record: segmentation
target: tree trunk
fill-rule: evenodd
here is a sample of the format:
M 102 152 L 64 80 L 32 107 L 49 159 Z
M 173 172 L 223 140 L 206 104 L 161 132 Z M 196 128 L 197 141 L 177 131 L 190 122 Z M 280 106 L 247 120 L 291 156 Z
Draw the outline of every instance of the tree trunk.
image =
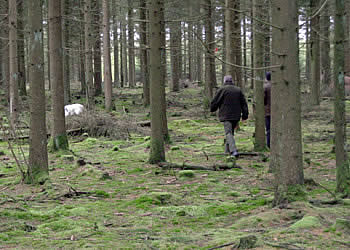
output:
M 94 78 L 94 96 L 98 96 L 102 94 L 102 70 L 101 49 L 100 28 L 101 19 L 100 14 L 101 5 L 100 7 L 100 1 L 98 0 L 93 0 L 92 5 L 93 3 L 93 7 L 92 11 L 94 19 L 94 23 L 93 28 L 94 36 L 93 45 L 94 43 L 93 55 L 94 59 L 93 60 L 94 68 L 93 66 Z
M 128 86 L 127 85 L 129 81 L 128 78 L 128 63 L 127 65 L 128 59 L 127 46 L 126 27 L 126 23 L 125 18 L 126 18 L 123 14 L 122 18 L 123 18 L 121 23 L 122 37 L 122 47 L 121 45 L 122 53 L 122 61 L 123 79 L 123 83 L 122 87 Z
M 4 88 L 6 100 L 6 105 L 8 106 L 10 102 L 10 93 L 9 78 L 10 74 L 9 69 L 9 51 L 8 42 L 4 41 L 2 41 L 3 45 L 1 48 L 2 48 L 2 62 L 1 60 L 3 76 Z M 5 17 L 4 18 L 4 22 L 7 24 L 8 20 L 8 5 L 5 1 L 1 3 L 2 13 Z M 0 30 L 2 37 L 7 37 L 9 36 L 8 32 L 8 28 L 6 24 L 6 26 L 4 27 Z
M 309 82 L 311 73 L 310 74 L 311 69 L 310 64 L 311 61 L 310 56 L 310 23 L 307 17 L 306 18 L 306 26 L 305 37 L 306 42 L 305 57 L 305 77 L 307 82 Z
M 10 87 L 10 118 L 12 126 L 14 127 L 18 120 L 19 104 L 18 81 L 18 72 L 17 49 L 17 0 L 9 0 L 9 11 L 8 15 L 9 27 L 9 55 L 10 83 L 9 81 Z
M 42 9 L 41 0 L 31 0 L 29 4 L 29 8 L 30 40 L 29 67 L 30 85 L 31 83 L 30 92 L 31 101 L 30 104 L 30 131 L 29 154 L 29 164 L 26 182 L 35 184 L 36 183 L 42 184 L 48 177 L 49 172 L 48 167 L 47 140 L 46 123 L 45 84 L 43 63 L 44 65 L 44 59 L 43 42 Z
M 264 29 L 263 33 L 264 37 L 264 62 L 263 66 L 267 67 L 271 65 L 271 29 L 270 25 L 264 25 Z M 270 0 L 264 0 L 264 8 L 263 14 L 265 22 L 270 23 L 271 23 L 271 6 Z
M 68 18 L 71 12 L 70 9 L 70 1 L 68 0 L 63 0 L 62 3 L 62 8 L 63 14 L 65 18 L 63 20 L 62 18 L 63 26 L 63 30 L 62 34 L 63 38 L 62 40 L 63 54 L 63 73 L 64 95 L 64 104 L 66 105 L 70 103 L 71 101 L 70 80 L 70 59 L 69 48 L 71 44 L 70 43 L 70 31 L 71 23 Z
M 151 0 L 150 3 L 150 72 L 151 94 L 151 148 L 149 162 L 152 164 L 160 162 L 165 161 L 164 140 L 163 134 L 162 119 L 162 99 L 161 95 L 163 94 L 161 90 L 162 86 L 161 63 L 162 40 L 161 27 L 161 23 L 162 19 L 159 13 L 162 11 L 161 6 L 162 8 L 161 0 Z
M 80 52 L 80 74 L 81 90 L 81 94 L 87 95 L 86 94 L 86 88 L 87 90 L 85 72 L 86 72 L 85 63 L 85 50 L 86 52 L 85 43 L 85 25 L 82 21 L 80 25 L 80 37 L 79 35 L 80 40 L 79 42 L 81 54 Z M 84 6 L 83 0 L 80 0 L 79 2 L 80 16 L 81 20 L 84 20 L 84 10 L 83 12 Z
M 203 0 L 204 5 L 205 19 L 205 42 L 206 46 L 205 63 L 205 96 L 207 100 L 204 102 L 208 105 L 213 96 L 213 86 L 216 86 L 216 79 L 215 64 L 213 64 L 213 62 L 215 63 L 215 59 L 213 57 L 214 50 L 215 46 L 214 42 L 213 27 L 212 7 L 211 0 Z
M 117 5 L 116 0 L 112 0 L 113 21 L 113 33 L 114 61 L 114 76 L 113 81 L 115 85 L 119 84 L 120 83 L 120 79 L 119 74 L 120 76 L 119 69 L 119 47 L 118 30 L 118 26 L 117 9 L 116 5 Z
M 350 76 L 350 1 L 345 1 L 346 19 L 345 29 L 346 39 L 347 42 L 345 44 L 345 74 L 348 76 Z
M 87 103 L 87 107 L 89 110 L 93 109 L 94 105 L 94 100 L 93 96 L 94 96 L 93 73 L 93 68 L 92 53 L 93 42 L 92 40 L 94 36 L 93 37 L 92 20 L 92 0 L 85 0 L 84 12 L 85 30 L 85 73 L 86 87 Z
M 24 15 L 24 5 L 23 1 L 18 1 L 17 6 L 18 4 L 18 17 L 19 15 L 18 24 L 18 75 L 18 79 L 19 93 L 22 97 L 27 95 L 26 86 L 26 80 L 25 59 L 25 45 L 24 40 L 25 42 L 24 27 L 24 23 L 26 20 L 26 15 Z
M 182 41 L 183 39 L 183 53 L 181 57 L 183 67 L 182 68 L 182 78 L 185 79 L 187 78 L 187 56 L 188 52 L 187 39 L 187 35 L 185 23 L 184 22 L 180 25 L 182 25 L 183 36 Z
M 160 6 L 159 13 L 161 20 L 160 25 L 161 23 L 161 30 L 160 34 L 161 44 L 160 50 L 161 48 L 161 85 L 160 89 L 161 97 L 161 103 L 162 111 L 161 115 L 162 121 L 162 125 L 163 135 L 166 142 L 170 141 L 167 122 L 166 107 L 167 106 L 166 101 L 166 95 L 165 88 L 167 80 L 167 62 L 166 43 L 166 39 L 165 18 L 165 13 L 164 0 L 160 0 L 159 5 Z
M 140 28 L 141 35 L 140 33 L 141 60 L 140 65 L 141 63 L 141 75 L 143 86 L 143 102 L 145 107 L 149 106 L 150 104 L 150 91 L 149 70 L 149 60 L 147 46 L 148 48 L 147 37 L 148 30 L 147 25 L 148 27 L 147 20 L 148 20 L 147 15 L 147 1 L 145 0 L 141 0 L 140 5 L 140 17 L 141 21 Z
M 197 43 L 197 59 L 196 63 L 197 67 L 197 79 L 198 83 L 202 84 L 203 82 L 203 48 L 201 41 L 198 39 L 196 39 Z M 199 39 L 203 40 L 203 27 L 202 23 L 199 22 L 197 25 L 197 35 L 201 38 Z M 181 56 L 181 51 L 180 54 L 179 56 Z
M 246 69 L 247 65 L 247 27 L 248 27 L 247 23 L 247 19 L 244 15 L 243 22 L 243 65 L 245 68 L 243 70 L 243 83 L 246 88 L 247 88 L 248 84 L 247 71 Z
M 234 1 L 230 0 L 226 0 L 225 3 L 225 43 L 226 61 L 230 64 L 226 65 L 226 70 L 225 75 L 231 75 L 234 80 L 235 72 L 235 67 L 231 64 L 234 64 L 234 60 L 235 54 L 234 55 L 235 39 L 233 38 L 234 32 L 234 20 L 233 15 Z
M 135 86 L 135 63 L 134 36 L 134 30 L 133 11 L 133 0 L 128 0 L 128 46 L 129 66 L 129 87 L 134 88 Z
M 227 48 L 226 43 L 226 18 L 227 20 L 225 12 L 228 10 L 225 8 L 217 15 L 223 15 L 223 18 L 219 21 L 221 21 L 222 29 L 222 57 L 221 68 L 222 66 L 221 73 L 220 82 L 223 83 L 224 76 L 226 75 L 227 67 L 226 48 Z M 216 51 L 215 52 L 216 54 Z
M 177 92 L 180 89 L 179 84 L 180 79 L 181 75 L 181 23 L 179 22 L 174 22 L 170 24 L 170 45 L 171 51 L 170 49 L 171 63 L 171 77 L 172 75 L 171 84 L 171 91 Z M 174 8 L 178 8 L 178 6 L 174 6 Z
M 310 48 L 311 70 L 311 95 L 310 97 L 311 105 L 319 105 L 320 103 L 320 42 L 319 35 L 318 35 L 320 31 L 319 19 L 319 13 L 311 18 L 311 35 Z M 319 0 L 311 0 L 311 9 L 314 13 L 316 11 L 319 5 Z
M 110 47 L 110 37 L 109 16 L 109 4 L 108 6 L 109 1 L 107 0 L 103 0 L 102 2 L 103 18 L 103 50 L 104 72 L 104 85 L 105 103 L 105 107 L 107 111 L 111 111 L 112 107 L 112 83 L 111 68 Z
M 65 125 L 64 102 L 63 66 L 62 39 L 61 5 L 61 0 L 49 0 L 49 28 L 50 62 L 50 81 L 52 86 L 51 90 L 52 104 L 52 141 L 53 139 L 52 148 L 55 151 L 63 149 L 65 150 L 68 149 L 68 140 Z
M 335 138 L 335 143 L 336 165 L 337 166 L 336 173 L 336 180 L 337 184 L 336 191 L 342 193 L 350 194 L 349 183 L 349 165 L 345 148 L 346 144 L 346 116 L 345 103 L 344 68 L 345 63 L 344 60 L 346 38 L 345 35 L 345 11 L 344 0 L 336 0 L 335 17 L 335 26 L 334 49 L 334 81 L 335 87 L 334 110 Z
M 304 182 L 302 152 L 301 115 L 300 92 L 300 87 L 298 57 L 298 29 L 297 6 L 296 1 L 284 0 L 274 0 L 272 3 L 272 23 L 281 28 L 274 28 L 272 33 L 273 65 L 282 65 L 274 71 L 271 92 L 271 114 L 272 124 L 271 129 L 277 131 L 271 134 L 271 164 L 275 164 L 275 180 L 276 188 L 274 204 L 276 205 L 287 201 L 295 188 Z
M 233 18 L 234 20 L 233 35 L 234 43 L 234 53 L 235 57 L 234 62 L 237 65 L 241 66 L 242 64 L 242 56 L 241 43 L 242 45 L 241 38 L 241 25 L 240 4 L 240 0 L 233 0 L 234 2 L 234 14 Z M 242 71 L 240 67 L 236 67 L 235 70 L 235 74 L 233 75 L 234 79 L 236 85 L 243 89 L 242 78 Z
M 329 30 L 330 26 L 330 21 L 329 10 L 328 8 L 329 4 L 326 4 L 326 5 L 323 10 L 322 15 L 320 20 L 321 24 L 321 31 L 323 39 L 322 40 L 320 45 L 321 47 L 321 55 L 320 53 L 321 59 L 321 65 L 322 79 L 321 77 L 322 83 L 322 88 L 327 89 L 331 88 L 330 87 L 331 77 L 330 60 L 331 62 L 330 53 L 330 34 Z
M 189 67 L 188 72 L 188 78 L 191 82 L 193 79 L 193 67 L 194 69 L 193 60 L 194 51 L 193 48 L 194 48 L 193 41 L 194 43 L 193 34 L 193 22 L 191 21 L 189 21 L 187 25 L 188 25 L 188 63 Z M 191 1 L 189 1 L 189 5 L 191 6 L 187 7 L 191 9 L 189 11 L 190 13 L 190 17 L 194 16 L 193 15 L 193 4 L 195 4 Z
M 255 151 L 260 151 L 264 150 L 266 145 L 265 140 L 265 133 L 264 96 L 264 91 L 263 87 L 264 79 L 264 70 L 255 70 L 254 86 L 255 94 L 254 102 L 255 106 L 255 111 L 254 115 L 255 119 L 255 140 L 254 147 Z M 254 0 L 253 16 L 257 19 L 254 23 L 254 60 L 253 64 L 254 68 L 259 68 L 264 66 L 264 28 L 265 28 L 262 22 L 265 18 L 263 13 L 264 7 L 264 0 Z

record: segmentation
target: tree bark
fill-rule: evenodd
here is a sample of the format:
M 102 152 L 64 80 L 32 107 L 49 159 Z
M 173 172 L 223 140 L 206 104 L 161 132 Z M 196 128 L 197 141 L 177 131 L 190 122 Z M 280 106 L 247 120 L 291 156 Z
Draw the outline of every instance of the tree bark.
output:
M 254 84 L 255 96 L 254 101 L 255 107 L 255 111 L 254 115 L 255 119 L 255 140 L 254 147 L 255 151 L 260 151 L 264 150 L 266 145 L 265 140 L 265 133 L 264 96 L 264 91 L 263 87 L 264 79 L 264 70 L 255 70 Z M 264 67 L 264 28 L 265 28 L 262 22 L 265 18 L 263 13 L 264 9 L 264 0 L 254 0 L 253 16 L 257 19 L 254 23 L 254 65 L 253 63 L 254 68 Z
M 151 148 L 149 162 L 152 164 L 160 162 L 165 161 L 164 139 L 163 135 L 162 118 L 162 94 L 161 87 L 162 89 L 161 60 L 162 43 L 161 24 L 162 18 L 160 13 L 162 10 L 162 0 L 150 0 L 150 16 L 149 20 L 150 24 L 150 63 L 151 103 Z
M 212 55 L 214 52 L 215 47 L 214 38 L 212 7 L 211 0 L 203 0 L 205 16 L 205 41 L 206 45 L 205 64 L 205 96 L 207 100 L 207 105 L 209 105 L 209 103 L 213 96 L 213 87 L 216 86 L 215 60 Z
M 101 19 L 100 12 L 101 8 L 99 0 L 93 0 L 92 4 L 93 4 L 92 12 L 93 14 L 94 20 L 93 31 L 94 35 L 93 46 L 93 61 L 94 67 L 93 65 L 94 83 L 94 96 L 98 96 L 102 94 L 102 70 L 101 49 L 101 45 L 100 32 L 101 26 L 100 28 Z
M 85 59 L 85 50 L 86 52 L 85 45 L 85 24 L 82 22 L 81 21 L 80 28 L 80 34 L 79 38 L 80 40 L 79 42 L 81 54 L 80 52 L 80 74 L 81 90 L 81 94 L 82 94 L 86 95 L 86 91 L 87 87 L 86 84 L 86 79 L 85 74 L 86 76 Z M 84 5 L 83 1 L 85 0 L 81 0 L 79 1 L 80 17 L 83 21 L 84 19 Z
M 102 2 L 103 18 L 103 50 L 104 72 L 104 87 L 105 103 L 105 107 L 107 111 L 111 111 L 112 107 L 112 81 L 111 68 L 110 47 L 110 36 L 109 15 L 109 4 L 108 6 L 109 1 L 107 0 L 103 0 Z
M 12 126 L 14 127 L 18 120 L 19 104 L 18 78 L 18 72 L 17 49 L 17 0 L 9 0 L 9 11 L 8 15 L 9 27 L 9 62 L 10 80 L 9 85 L 10 83 L 10 118 Z
M 321 72 L 322 72 L 321 76 L 322 76 L 321 80 L 322 88 L 325 89 L 329 89 L 330 87 L 331 79 L 331 71 L 330 64 L 331 60 L 330 55 L 330 34 L 329 30 L 330 26 L 329 5 L 327 3 L 323 10 L 322 15 L 320 18 L 321 28 L 322 40 L 320 46 L 321 55 L 320 53 L 321 61 Z
M 143 103 L 145 107 L 149 106 L 150 104 L 150 91 L 149 70 L 149 62 L 147 37 L 148 30 L 147 19 L 148 21 L 147 14 L 147 4 L 146 0 L 141 0 L 140 5 L 140 17 L 141 21 L 140 28 L 141 35 L 140 33 L 141 61 L 141 77 L 143 85 Z
M 345 74 L 348 76 L 350 76 L 350 39 L 350 1 L 345 1 L 346 18 L 345 31 L 347 43 L 346 41 L 345 45 Z
M 270 164 L 275 164 L 275 180 L 276 188 L 274 204 L 276 205 L 285 202 L 288 198 L 288 192 L 304 182 L 302 152 L 301 115 L 299 70 L 298 59 L 298 31 L 297 2 L 288 0 L 274 0 L 272 3 L 272 23 L 281 28 L 274 28 L 272 33 L 273 65 L 282 65 L 274 70 L 271 93 L 271 129 L 277 131 L 271 134 L 271 159 Z
M 241 43 L 242 45 L 241 38 L 241 25 L 240 4 L 240 0 L 233 0 L 234 2 L 234 17 L 233 15 L 234 22 L 233 33 L 234 31 L 233 37 L 235 45 L 234 46 L 234 53 L 235 57 L 234 62 L 237 65 L 241 66 L 242 64 L 242 56 Z M 243 89 L 242 78 L 242 70 L 239 66 L 235 68 L 235 73 L 233 76 L 237 86 L 238 86 Z
M 235 59 L 234 49 L 235 45 L 235 39 L 233 38 L 234 32 L 234 20 L 233 15 L 234 15 L 233 11 L 234 5 L 234 1 L 230 0 L 226 0 L 225 3 L 225 51 L 226 57 L 225 55 L 226 61 L 230 64 L 226 65 L 226 70 L 225 75 L 230 75 L 234 77 L 235 75 L 235 68 L 233 65 L 229 65 L 235 63 L 234 59 Z
M 119 62 L 119 47 L 118 30 L 118 26 L 117 9 L 116 5 L 117 5 L 116 0 L 112 0 L 113 21 L 113 33 L 114 61 L 114 76 L 113 81 L 115 85 L 119 84 L 120 83 L 120 79 Z
M 49 0 L 49 41 L 50 49 L 49 53 L 50 55 L 50 80 L 52 87 L 51 86 L 52 108 L 52 141 L 53 139 L 52 148 L 55 151 L 63 149 L 65 150 L 68 149 L 68 139 L 66 133 L 65 123 L 64 104 L 64 95 L 63 72 L 63 64 L 62 41 L 62 31 L 61 0 Z
M 349 183 L 349 165 L 345 148 L 346 144 L 346 121 L 345 96 L 344 71 L 345 63 L 344 59 L 346 38 L 345 35 L 345 8 L 343 0 L 335 0 L 335 26 L 334 49 L 334 80 L 335 88 L 334 109 L 335 143 L 336 164 L 337 168 L 336 171 L 336 183 L 337 181 L 336 191 L 342 193 L 350 194 Z
M 29 183 L 43 183 L 48 177 L 49 172 L 48 167 L 47 141 L 46 128 L 45 91 L 44 68 L 43 66 L 44 62 L 42 14 L 42 9 L 41 0 L 32 0 L 29 4 L 29 11 L 30 37 L 29 72 L 31 86 L 30 91 L 30 114 L 31 112 L 30 121 L 30 131 L 29 154 L 29 164 L 26 182 Z
M 134 36 L 134 26 L 133 15 L 134 17 L 133 10 L 133 0 L 128 0 L 128 47 L 129 67 L 129 87 L 134 88 L 135 86 L 135 63 Z
M 194 53 L 193 47 L 194 49 L 193 27 L 193 23 L 194 22 L 190 21 L 187 23 L 188 27 L 188 68 L 188 79 L 191 81 L 193 81 L 193 77 L 194 73 L 193 74 L 194 69 L 194 65 L 193 63 L 194 59 L 193 57 Z M 195 4 L 191 1 L 189 1 L 189 7 L 190 17 L 194 16 L 193 15 L 193 4 Z
M 122 47 L 121 45 L 122 53 L 122 69 L 120 70 L 123 70 L 123 82 L 122 87 L 125 87 L 128 83 L 129 82 L 128 77 L 128 62 L 127 43 L 126 21 L 124 20 L 126 19 L 125 15 L 122 14 L 121 30 L 122 32 Z
M 179 83 L 181 75 L 181 23 L 179 22 L 174 22 L 170 24 L 170 48 L 171 48 L 170 52 L 171 60 L 171 77 L 172 75 L 171 84 L 171 91 L 175 92 L 179 91 L 180 88 Z M 177 8 L 180 7 L 175 5 L 174 8 Z
M 62 0 L 62 10 L 64 18 L 62 18 L 63 27 L 62 36 L 63 58 L 63 73 L 64 95 L 64 104 L 66 105 L 70 103 L 71 101 L 70 79 L 70 57 L 69 48 L 71 44 L 70 43 L 70 35 L 71 35 L 70 31 L 71 23 L 69 20 L 69 16 L 71 12 L 70 8 L 71 8 L 69 0 Z
M 1 41 L 2 43 L 2 54 L 1 58 L 2 70 L 2 75 L 3 87 L 5 94 L 6 101 L 6 105 L 8 108 L 10 100 L 9 87 L 9 51 L 8 42 L 6 41 Z M 8 23 L 8 5 L 7 1 L 2 1 L 0 2 L 1 10 L 1 14 L 4 16 L 3 21 L 6 24 Z M 8 30 L 8 26 L 9 25 L 4 25 L 0 31 L 1 37 L 9 37 Z
M 311 70 L 311 94 L 310 99 L 311 105 L 319 105 L 320 103 L 320 42 L 319 35 L 318 35 L 320 31 L 319 18 L 320 20 L 319 14 L 316 14 L 311 20 L 311 31 L 310 48 Z M 319 0 L 311 0 L 311 9 L 313 12 L 316 11 L 319 5 Z
M 18 75 L 18 79 L 19 93 L 22 97 L 27 95 L 26 84 L 26 79 L 25 58 L 25 46 L 24 23 L 26 20 L 26 15 L 24 15 L 24 5 L 23 1 L 18 1 L 17 5 L 18 7 L 18 17 L 19 15 L 18 24 Z
M 92 0 L 85 0 L 84 12 L 85 30 L 84 35 L 85 33 L 85 73 L 86 87 L 87 103 L 87 107 L 89 110 L 93 109 L 94 105 L 94 97 L 93 99 L 94 94 L 93 71 L 93 63 L 92 59 L 93 53 L 92 49 L 93 47 L 93 40 L 92 17 Z
M 166 142 L 168 142 L 170 139 L 168 128 L 167 119 L 166 109 L 167 105 L 166 100 L 166 94 L 165 89 L 167 81 L 167 62 L 166 43 L 166 39 L 165 18 L 165 13 L 164 0 L 159 1 L 160 10 L 159 8 L 159 13 L 161 20 L 160 24 L 161 26 L 160 38 L 161 46 L 160 45 L 161 53 L 161 79 L 160 83 L 161 83 L 160 87 L 161 99 L 161 109 L 162 107 L 161 118 L 163 135 Z

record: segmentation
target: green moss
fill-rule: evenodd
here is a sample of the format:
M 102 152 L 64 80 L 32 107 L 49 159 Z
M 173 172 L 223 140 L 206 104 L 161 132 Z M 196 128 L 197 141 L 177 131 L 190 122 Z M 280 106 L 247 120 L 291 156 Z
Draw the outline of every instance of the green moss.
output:
M 183 171 L 179 171 L 179 175 L 180 177 L 193 178 L 195 177 L 195 174 L 193 170 L 181 170 Z
M 317 228 L 321 226 L 321 224 L 318 218 L 314 216 L 306 216 L 292 225 L 291 224 L 290 228 L 296 230 L 300 229 L 304 229 Z
M 110 194 L 103 190 L 98 190 L 94 191 L 94 194 L 99 197 L 108 198 L 110 197 Z
M 166 204 L 170 203 L 171 201 L 171 199 L 173 195 L 169 193 L 163 192 L 155 192 L 151 193 L 151 198 L 152 196 L 154 200 L 158 202 L 163 205 Z
M 50 143 L 51 149 L 54 152 L 60 150 L 68 150 L 69 148 L 68 142 L 68 138 L 66 134 L 63 134 L 59 135 L 55 136 L 57 137 L 52 138 L 52 142 Z
M 170 148 L 172 151 L 179 150 L 180 150 L 180 147 L 178 146 L 173 146 Z
M 36 185 L 38 184 L 42 185 L 46 183 L 45 182 L 49 181 L 49 175 L 48 170 L 43 169 L 41 166 L 31 166 L 32 170 L 28 172 L 25 178 L 24 182 L 27 184 L 32 184 Z
M 228 193 L 228 196 L 236 197 L 240 197 L 240 193 L 235 191 L 232 191 Z
M 343 230 L 347 232 L 350 232 L 350 220 L 349 220 L 342 218 L 337 218 L 335 223 L 333 227 L 337 229 L 338 230 Z
M 305 188 L 301 185 L 290 185 L 288 186 L 280 185 L 275 192 L 274 206 L 275 205 L 276 205 L 287 202 L 304 201 L 308 200 L 307 199 L 307 194 L 304 189 Z

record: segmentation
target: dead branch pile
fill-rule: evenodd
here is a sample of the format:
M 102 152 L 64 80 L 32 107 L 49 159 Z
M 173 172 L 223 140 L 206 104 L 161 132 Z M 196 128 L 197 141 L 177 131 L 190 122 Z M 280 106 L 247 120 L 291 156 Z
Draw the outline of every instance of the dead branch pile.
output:
M 128 115 L 124 115 L 121 117 L 117 117 L 110 114 L 102 113 L 94 111 L 88 111 L 78 116 L 71 116 L 66 118 L 66 126 L 67 130 L 77 130 L 81 129 L 81 133 L 88 133 L 89 136 L 94 137 L 106 137 L 114 139 L 125 139 L 129 138 L 131 133 L 145 136 L 150 134 L 149 129 L 137 126 L 137 121 L 133 117 Z

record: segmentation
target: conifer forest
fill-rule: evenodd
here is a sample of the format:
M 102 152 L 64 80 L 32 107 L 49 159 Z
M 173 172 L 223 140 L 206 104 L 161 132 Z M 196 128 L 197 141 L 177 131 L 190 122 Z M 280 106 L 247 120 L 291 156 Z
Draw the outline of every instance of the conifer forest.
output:
M 348 132 L 347 123 L 350 119 L 350 0 L 0 0 L 0 249 L 291 249 L 350 249 L 350 181 Z

